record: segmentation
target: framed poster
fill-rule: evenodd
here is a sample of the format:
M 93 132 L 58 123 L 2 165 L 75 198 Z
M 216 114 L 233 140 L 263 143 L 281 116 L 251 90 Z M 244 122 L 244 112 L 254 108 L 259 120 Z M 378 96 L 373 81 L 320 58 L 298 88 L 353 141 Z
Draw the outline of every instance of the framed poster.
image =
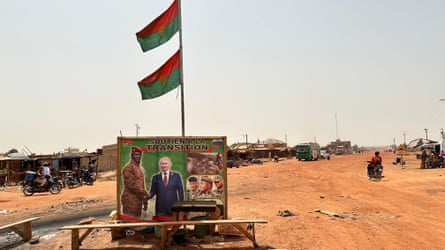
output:
M 227 201 L 226 137 L 162 137 L 118 137 L 117 192 L 118 213 L 120 219 L 130 221 L 147 221 L 167 219 L 172 218 L 172 205 L 177 201 L 207 200 L 216 201 L 217 207 L 217 217 L 227 217 L 226 205 Z

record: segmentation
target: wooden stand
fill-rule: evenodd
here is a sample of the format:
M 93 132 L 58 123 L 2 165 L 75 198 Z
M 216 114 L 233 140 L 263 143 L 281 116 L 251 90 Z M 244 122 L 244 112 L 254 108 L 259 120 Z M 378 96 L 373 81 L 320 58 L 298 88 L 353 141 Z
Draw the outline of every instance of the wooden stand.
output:
M 39 217 L 32 217 L 34 218 L 30 218 L 16 222 L 2 226 L 0 226 L 0 231 L 2 230 L 9 229 L 16 233 L 20 235 L 24 241 L 28 241 L 32 239 L 32 221 L 38 220 L 41 218 Z M 22 231 L 17 228 L 18 225 L 22 225 L 23 228 Z
M 166 246 L 169 239 L 171 239 L 178 228 L 182 226 L 189 225 L 205 225 L 224 224 L 228 224 L 232 225 L 245 235 L 247 238 L 253 242 L 254 247 L 258 246 L 257 245 L 255 237 L 255 231 L 254 227 L 255 223 L 267 223 L 267 220 L 245 219 L 240 219 L 238 220 L 222 220 L 184 221 L 156 222 L 125 223 L 109 224 L 91 224 L 81 225 L 65 226 L 59 229 L 62 230 L 71 230 L 72 234 L 71 241 L 71 250 L 78 250 L 82 242 L 85 238 L 93 229 L 98 228 L 110 228 L 111 230 L 116 229 L 123 228 L 146 227 L 152 227 L 157 226 L 161 227 L 161 241 L 160 243 L 161 249 L 165 249 Z M 252 224 L 252 232 L 248 232 L 244 227 L 246 223 Z M 79 237 L 79 230 L 83 229 L 87 230 Z

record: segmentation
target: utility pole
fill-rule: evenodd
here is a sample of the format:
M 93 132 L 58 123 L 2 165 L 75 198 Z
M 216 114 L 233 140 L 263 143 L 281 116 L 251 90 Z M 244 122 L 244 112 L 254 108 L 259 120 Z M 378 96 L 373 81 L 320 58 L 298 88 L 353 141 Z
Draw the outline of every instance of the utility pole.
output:
M 404 147 L 406 147 L 406 136 L 405 132 L 403 132 L 404 142 Z
M 428 141 L 428 129 L 427 128 L 423 129 L 425 130 L 426 138 Z
M 442 141 L 442 145 L 440 146 L 442 146 L 441 150 L 444 150 L 445 144 L 444 140 L 445 141 L 444 129 L 442 127 L 441 129 L 441 133 Z
M 335 112 L 335 121 L 336 135 L 336 139 L 339 139 L 338 134 L 338 124 L 337 119 L 337 115 Z
M 136 128 L 136 136 L 138 136 L 139 135 L 140 127 L 138 124 L 135 124 Z

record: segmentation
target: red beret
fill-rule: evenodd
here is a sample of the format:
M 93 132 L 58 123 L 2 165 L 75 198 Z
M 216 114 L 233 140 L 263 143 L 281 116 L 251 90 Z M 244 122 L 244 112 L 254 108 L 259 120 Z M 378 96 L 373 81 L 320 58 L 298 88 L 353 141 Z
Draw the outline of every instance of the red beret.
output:
M 134 152 L 141 152 L 142 154 L 142 149 L 138 147 L 134 146 L 131 147 L 133 153 Z

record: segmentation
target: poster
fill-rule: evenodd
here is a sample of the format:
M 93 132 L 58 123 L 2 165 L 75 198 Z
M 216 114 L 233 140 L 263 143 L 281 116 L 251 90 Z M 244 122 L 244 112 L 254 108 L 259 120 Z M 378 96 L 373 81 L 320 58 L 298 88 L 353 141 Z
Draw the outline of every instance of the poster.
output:
M 130 221 L 149 221 L 172 217 L 171 205 L 176 201 L 207 200 L 216 201 L 218 216 L 227 217 L 226 205 L 227 201 L 226 137 L 118 137 L 117 191 L 118 211 L 120 219 Z

